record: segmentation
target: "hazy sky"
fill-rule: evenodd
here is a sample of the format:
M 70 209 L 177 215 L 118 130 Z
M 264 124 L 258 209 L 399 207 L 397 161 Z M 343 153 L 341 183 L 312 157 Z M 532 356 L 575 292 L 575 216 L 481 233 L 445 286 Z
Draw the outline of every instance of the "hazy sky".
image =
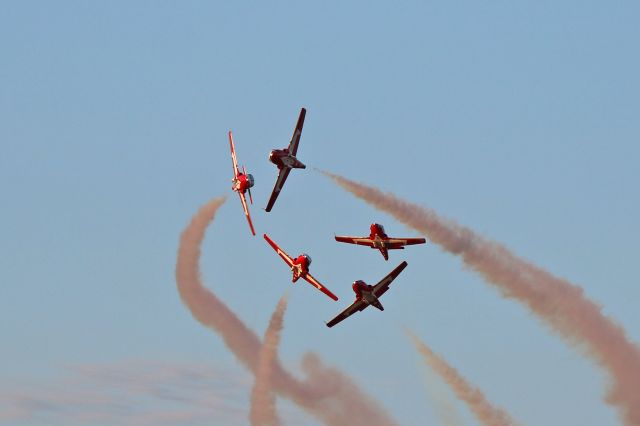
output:
M 178 236 L 200 205 L 219 195 L 230 194 L 206 239 L 202 262 L 204 281 L 261 336 L 277 301 L 287 289 L 291 292 L 280 351 L 281 360 L 295 372 L 305 351 L 317 351 L 327 363 L 343 369 L 405 425 L 438 424 L 423 364 L 401 329 L 407 326 L 497 403 L 525 425 L 619 425 L 616 411 L 602 401 L 606 384 L 603 372 L 553 335 L 520 305 L 505 299 L 452 256 L 429 244 L 391 253 L 388 263 L 374 250 L 335 243 L 333 234 L 365 234 L 374 220 L 395 236 L 418 235 L 338 189 L 312 167 L 326 169 L 391 191 L 502 242 L 527 259 L 579 285 L 626 329 L 632 340 L 640 341 L 638 258 L 640 95 L 640 4 L 635 1 L 462 1 L 423 2 L 226 2 L 3 2 L 0 14 L 0 354 L 0 425 L 70 424 L 123 424 L 167 410 L 165 393 L 148 391 L 154 386 L 186 396 L 176 409 L 197 424 L 244 422 L 252 382 L 217 336 L 196 322 L 178 298 L 174 274 Z M 330 330 L 323 324 L 354 300 L 350 284 L 357 278 L 373 284 L 404 259 L 410 264 L 383 299 L 385 313 L 369 308 Z M 263 211 L 277 175 L 267 152 L 287 145 L 301 106 L 308 111 L 298 156 L 309 168 L 293 171 L 271 214 Z M 258 236 L 252 237 L 230 183 L 232 172 L 226 132 L 233 129 L 239 161 L 255 176 L 253 218 Z M 290 254 L 310 253 L 313 274 L 341 298 L 336 303 L 302 281 L 292 287 L 288 269 L 261 237 L 265 231 Z M 114 401 L 108 388 L 110 377 L 132 377 L 124 397 Z M 312 420 L 292 405 L 278 404 L 291 425 Z M 464 404 L 455 403 L 466 424 L 476 424 Z M 207 400 L 222 408 L 208 412 Z M 227 378 L 235 391 L 224 392 Z

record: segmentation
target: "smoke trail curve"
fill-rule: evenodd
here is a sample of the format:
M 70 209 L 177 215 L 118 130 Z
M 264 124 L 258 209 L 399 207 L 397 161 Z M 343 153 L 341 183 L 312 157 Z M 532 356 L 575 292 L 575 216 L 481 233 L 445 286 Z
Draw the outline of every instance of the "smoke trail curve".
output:
M 271 426 L 279 426 L 281 423 L 278 417 L 275 404 L 275 396 L 273 392 L 272 377 L 272 372 L 274 361 L 277 357 L 277 352 L 283 327 L 283 321 L 285 312 L 287 305 L 287 298 L 285 294 L 279 301 L 272 315 L 263 339 L 263 344 L 260 350 L 255 380 L 251 395 L 250 421 L 252 426 L 258 426 L 262 425 Z
M 405 332 L 411 340 L 424 360 L 451 388 L 459 399 L 466 403 L 478 421 L 485 426 L 505 426 L 516 425 L 516 422 L 502 409 L 493 406 L 487 399 L 481 390 L 469 384 L 465 378 L 461 376 L 458 371 L 447 363 L 445 359 L 435 353 L 412 332 L 405 330 Z
M 586 297 L 582 288 L 554 275 L 517 256 L 504 246 L 479 235 L 470 229 L 438 216 L 435 211 L 404 201 L 391 194 L 328 172 L 320 171 L 344 189 L 377 209 L 388 213 L 407 226 L 429 236 L 430 240 L 452 254 L 460 255 L 464 263 L 497 288 L 504 297 L 514 299 L 524 304 L 554 332 L 560 336 L 569 344 L 585 354 L 608 373 L 611 382 L 605 398 L 606 403 L 617 407 L 624 424 L 628 426 L 640 425 L 640 348 L 629 340 L 623 328 L 601 312 L 601 307 Z
M 211 200 L 198 210 L 180 236 L 176 268 L 176 278 L 178 290 L 181 298 L 195 319 L 203 325 L 220 334 L 225 344 L 234 354 L 239 361 L 255 374 L 258 366 L 258 355 L 262 343 L 256 334 L 252 331 L 212 292 L 204 287 L 200 275 L 199 261 L 201 252 L 201 246 L 207 227 L 226 198 L 222 197 Z M 380 405 L 356 386 L 351 380 L 336 370 L 324 367 L 318 363 L 318 368 L 327 374 L 315 380 L 299 381 L 284 370 L 280 363 L 276 362 L 273 373 L 273 382 L 275 390 L 295 403 L 326 424 L 334 426 L 361 425 L 373 424 L 382 426 L 397 425 Z

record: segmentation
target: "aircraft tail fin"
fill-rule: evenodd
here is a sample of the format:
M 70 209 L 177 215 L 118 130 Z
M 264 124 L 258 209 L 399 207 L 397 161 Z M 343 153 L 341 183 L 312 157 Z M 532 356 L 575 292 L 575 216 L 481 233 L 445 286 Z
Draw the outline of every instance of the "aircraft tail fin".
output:
M 381 311 L 384 311 L 384 307 L 383 306 L 377 298 L 376 300 L 371 303 L 371 305 L 372 305 Z
M 387 248 L 385 247 L 380 247 L 379 250 L 381 253 L 384 259 L 387 260 L 389 259 L 388 252 Z

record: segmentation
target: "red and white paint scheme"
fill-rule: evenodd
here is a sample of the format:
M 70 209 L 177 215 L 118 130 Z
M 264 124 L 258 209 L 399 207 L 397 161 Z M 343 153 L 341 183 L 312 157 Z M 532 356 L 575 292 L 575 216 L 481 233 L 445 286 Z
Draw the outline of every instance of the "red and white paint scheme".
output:
M 290 268 L 292 272 L 292 282 L 295 283 L 300 278 L 302 278 L 335 301 L 339 298 L 316 280 L 309 272 L 309 267 L 312 261 L 311 257 L 304 253 L 295 258 L 291 257 L 286 253 L 266 234 L 264 234 L 264 238 L 285 262 Z
M 228 134 L 230 143 L 231 154 L 234 176 L 232 179 L 232 189 L 238 193 L 243 207 L 244 212 L 250 227 L 251 232 L 255 237 L 255 232 L 246 200 L 245 193 L 248 192 L 251 203 L 252 203 L 252 197 L 250 188 L 254 186 L 254 179 L 251 174 L 247 174 L 243 165 L 242 173 L 238 167 L 233 138 L 231 130 Z
M 269 156 L 269 160 L 278 167 L 279 173 L 274 187 L 266 208 L 266 212 L 270 212 L 289 174 L 292 168 L 298 168 L 303 169 L 307 167 L 295 157 L 296 155 L 300 139 L 306 113 L 306 109 L 302 108 L 292 137 L 289 146 L 283 149 L 275 149 L 270 152 Z
M 355 313 L 363 310 L 371 305 L 382 311 L 385 309 L 378 299 L 388 290 L 391 283 L 404 269 L 408 264 L 405 260 L 374 286 L 368 285 L 363 280 L 357 280 L 351 285 L 356 297 L 355 301 L 351 305 L 330 321 L 326 323 L 327 327 L 332 327 Z
M 335 240 L 339 242 L 368 246 L 374 249 L 378 249 L 386 261 L 388 259 L 388 250 L 397 249 L 404 249 L 404 246 L 408 245 L 423 244 L 426 242 L 425 238 L 391 238 L 386 234 L 383 226 L 376 223 L 370 224 L 370 235 L 366 237 L 340 236 L 335 236 Z

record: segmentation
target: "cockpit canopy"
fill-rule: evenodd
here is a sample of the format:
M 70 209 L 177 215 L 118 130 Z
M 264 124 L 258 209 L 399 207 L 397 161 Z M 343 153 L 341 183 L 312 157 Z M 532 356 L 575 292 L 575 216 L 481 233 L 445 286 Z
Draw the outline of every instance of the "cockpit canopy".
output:
M 248 184 L 248 186 L 249 188 L 254 186 L 254 176 L 253 178 L 252 174 L 247 174 L 246 177 Z
M 311 265 L 312 261 L 311 257 L 308 254 L 304 253 L 303 252 L 303 256 L 307 259 L 307 264 L 308 266 Z
M 376 231 L 376 227 L 380 233 L 385 234 L 385 231 L 383 226 L 377 223 L 372 223 L 370 227 L 370 230 L 373 236 L 374 231 L 375 233 Z

